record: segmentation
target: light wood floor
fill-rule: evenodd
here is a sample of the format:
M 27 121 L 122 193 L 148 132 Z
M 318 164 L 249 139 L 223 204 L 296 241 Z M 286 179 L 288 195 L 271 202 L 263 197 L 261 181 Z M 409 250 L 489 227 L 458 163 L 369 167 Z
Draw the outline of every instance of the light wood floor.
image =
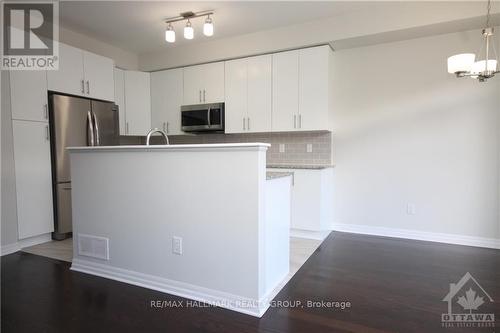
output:
M 73 255 L 72 238 L 61 241 L 53 241 L 25 248 L 21 251 L 33 254 L 60 260 L 71 262 Z M 290 277 L 298 271 L 298 270 L 312 254 L 321 243 L 321 241 L 308 239 L 291 237 L 290 242 Z
M 51 258 L 71 262 L 73 257 L 72 238 L 69 238 L 62 241 L 52 241 L 45 243 L 25 248 L 21 249 L 24 252 Z

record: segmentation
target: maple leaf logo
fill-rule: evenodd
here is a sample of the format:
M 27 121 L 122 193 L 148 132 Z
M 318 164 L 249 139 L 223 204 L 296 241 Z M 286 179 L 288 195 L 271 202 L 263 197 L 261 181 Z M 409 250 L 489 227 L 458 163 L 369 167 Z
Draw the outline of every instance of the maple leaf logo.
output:
M 479 306 L 481 306 L 484 302 L 484 301 L 483 297 L 476 297 L 476 292 L 470 288 L 466 291 L 465 296 L 460 296 L 458 299 L 457 303 L 462 306 L 465 310 L 469 310 L 471 314 L 473 310 L 477 310 Z

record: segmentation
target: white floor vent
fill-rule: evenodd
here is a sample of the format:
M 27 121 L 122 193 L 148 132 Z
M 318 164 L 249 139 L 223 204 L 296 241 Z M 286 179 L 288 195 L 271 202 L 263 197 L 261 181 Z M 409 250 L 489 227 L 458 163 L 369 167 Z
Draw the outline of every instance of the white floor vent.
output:
M 82 256 L 86 256 L 105 260 L 109 260 L 109 239 L 107 238 L 101 237 L 82 234 L 78 234 L 78 254 Z

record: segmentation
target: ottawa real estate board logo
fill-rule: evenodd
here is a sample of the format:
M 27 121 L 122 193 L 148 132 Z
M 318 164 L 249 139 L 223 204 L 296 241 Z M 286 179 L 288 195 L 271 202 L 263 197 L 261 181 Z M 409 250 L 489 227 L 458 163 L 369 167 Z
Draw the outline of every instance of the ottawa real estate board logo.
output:
M 443 301 L 448 303 L 448 313 L 443 313 L 441 319 L 442 327 L 453 328 L 459 327 L 468 328 L 495 328 L 495 317 L 494 313 L 489 313 L 488 309 L 491 309 L 494 301 L 491 297 L 468 271 L 457 283 L 451 283 L 449 293 L 444 297 Z
M 13 2 L 5 1 L 1 2 L 2 31 L 1 35 L 2 41 L 1 70 L 58 70 L 59 48 L 58 42 L 59 38 L 59 10 L 57 1 L 45 1 L 29 2 L 17 1 Z

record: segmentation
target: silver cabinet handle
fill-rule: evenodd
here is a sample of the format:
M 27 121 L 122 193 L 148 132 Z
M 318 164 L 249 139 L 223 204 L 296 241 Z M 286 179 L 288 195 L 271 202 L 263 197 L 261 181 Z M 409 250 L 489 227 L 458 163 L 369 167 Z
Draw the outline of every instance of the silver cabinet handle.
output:
M 87 145 L 90 146 L 95 146 L 94 137 L 95 139 L 94 132 L 93 120 L 92 118 L 91 111 L 88 111 L 87 114 Z
M 297 117 L 298 116 L 294 115 L 294 128 L 297 128 L 296 124 L 297 126 Z
M 86 82 L 87 88 L 87 94 L 90 94 L 90 87 L 88 79 Z
M 43 107 L 44 111 L 44 118 L 47 119 L 48 119 L 48 105 L 46 104 L 44 104 L 44 109 Z
M 199 92 L 199 102 L 202 102 L 202 93 L 200 89 Z
M 169 133 L 169 122 L 167 122 L 167 125 L 166 132 Z
M 84 81 L 82 78 L 81 83 L 81 93 L 84 94 L 85 92 Z
M 206 91 L 204 88 L 203 93 L 203 102 L 206 102 Z
M 126 122 L 126 134 L 129 134 L 129 124 L 130 123 Z
M 166 124 L 167 123 L 163 122 L 163 130 L 165 133 L 166 129 Z
M 246 120 L 247 119 L 243 118 L 243 129 L 245 132 L 246 128 Z
M 302 128 L 302 119 L 301 121 L 302 117 L 301 119 L 301 114 L 299 114 L 299 120 L 298 125 L 299 123 L 298 127 L 301 128 Z
M 248 116 L 247 121 L 247 127 L 249 131 L 250 129 L 250 119 Z
M 45 135 L 46 141 L 49 141 L 49 126 L 47 125 L 46 124 L 45 131 L 46 129 L 45 133 L 46 131 Z

